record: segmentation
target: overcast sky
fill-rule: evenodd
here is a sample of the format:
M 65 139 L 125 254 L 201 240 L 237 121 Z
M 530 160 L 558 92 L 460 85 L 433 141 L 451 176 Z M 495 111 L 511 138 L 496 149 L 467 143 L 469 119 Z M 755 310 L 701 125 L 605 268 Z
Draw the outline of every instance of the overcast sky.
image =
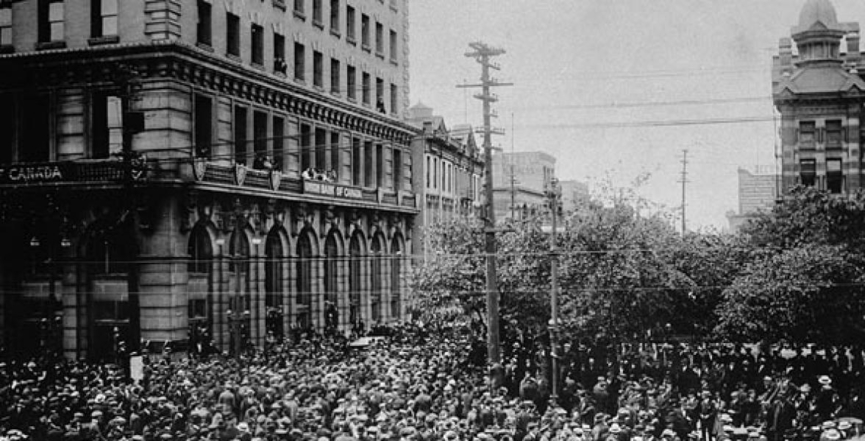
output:
M 478 126 L 482 123 L 481 103 L 455 84 L 479 81 L 480 65 L 464 56 L 470 42 L 480 40 L 508 51 L 496 59 L 503 67 L 495 76 L 516 86 L 495 90 L 501 100 L 494 105 L 500 116 L 494 123 L 508 133 L 493 140 L 507 151 L 544 151 L 557 157 L 557 177 L 595 182 L 610 174 L 619 185 L 626 185 L 644 172 L 651 175 L 640 193 L 677 211 L 681 203 L 682 149 L 688 149 L 687 217 L 689 228 L 726 228 L 725 212 L 737 209 L 737 168 L 773 164 L 776 140 L 771 99 L 771 56 L 777 53 L 778 38 L 788 37 L 806 0 L 410 0 L 410 50 L 411 104 L 422 102 L 444 117 L 449 126 L 466 122 Z M 840 22 L 865 21 L 865 2 L 858 0 L 833 0 Z M 707 121 L 724 122 L 707 125 L 689 123 Z

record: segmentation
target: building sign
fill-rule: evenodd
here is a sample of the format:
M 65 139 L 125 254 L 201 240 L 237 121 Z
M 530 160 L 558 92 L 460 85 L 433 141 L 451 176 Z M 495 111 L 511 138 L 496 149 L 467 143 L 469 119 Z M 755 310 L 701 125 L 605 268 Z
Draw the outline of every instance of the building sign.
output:
M 114 182 L 123 181 L 130 178 L 137 180 L 142 179 L 145 175 L 147 170 L 142 158 L 128 165 L 120 161 L 59 162 L 55 163 L 0 165 L 0 184 L 38 184 L 60 182 Z M 131 167 L 131 175 L 126 171 Z
M 62 181 L 66 178 L 59 165 L 18 165 L 12 166 L 0 167 L 0 183 L 21 183 Z
M 362 199 L 362 192 L 360 188 L 348 187 L 326 182 L 303 180 L 303 189 L 304 193 L 310 193 L 339 198 L 356 199 Z

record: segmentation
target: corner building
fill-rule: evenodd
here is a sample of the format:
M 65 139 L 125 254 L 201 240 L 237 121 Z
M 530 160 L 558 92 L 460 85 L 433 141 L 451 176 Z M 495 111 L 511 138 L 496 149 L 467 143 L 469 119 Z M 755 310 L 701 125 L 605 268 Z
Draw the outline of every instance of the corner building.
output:
M 791 38 L 781 38 L 779 46 L 779 55 L 773 58 L 773 102 L 781 115 L 780 135 L 781 141 L 781 195 L 787 194 L 791 188 L 797 185 L 811 186 L 837 194 L 848 194 L 862 187 L 863 171 L 861 143 L 862 138 L 861 125 L 865 87 L 861 74 L 865 68 L 860 52 L 859 23 L 839 23 L 834 7 L 829 0 L 808 0 L 801 11 L 799 23 L 791 29 Z M 846 43 L 846 54 L 842 48 L 842 42 Z
M 302 329 L 347 331 L 400 320 L 405 313 L 403 277 L 407 270 L 418 203 L 412 191 L 412 156 L 409 144 L 418 131 L 404 122 L 408 92 L 408 0 L 36 0 L 0 4 L 0 237 L 4 245 L 0 262 L 0 328 L 6 352 L 21 355 L 53 349 L 71 358 L 117 359 L 138 348 L 184 352 L 211 341 L 217 349 L 233 351 Z

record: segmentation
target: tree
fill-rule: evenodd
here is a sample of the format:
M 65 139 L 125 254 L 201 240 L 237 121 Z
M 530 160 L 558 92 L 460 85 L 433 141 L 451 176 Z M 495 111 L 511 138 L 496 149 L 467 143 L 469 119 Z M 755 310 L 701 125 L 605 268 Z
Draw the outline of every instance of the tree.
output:
M 743 238 L 752 251 L 751 258 L 729 288 L 724 291 L 722 302 L 718 305 L 719 322 L 716 329 L 720 338 L 744 341 L 776 341 L 834 343 L 848 342 L 863 335 L 862 264 L 865 259 L 865 193 L 858 191 L 849 195 L 834 195 L 811 188 L 800 187 L 794 189 L 769 213 L 762 214 L 743 229 Z
M 799 247 L 765 255 L 753 261 L 724 293 L 724 299 L 718 310 L 719 316 L 718 333 L 729 340 L 772 343 L 779 342 L 837 344 L 861 341 L 863 336 L 862 321 L 865 310 L 865 298 L 862 286 L 862 260 L 839 246 L 819 245 L 810 247 Z

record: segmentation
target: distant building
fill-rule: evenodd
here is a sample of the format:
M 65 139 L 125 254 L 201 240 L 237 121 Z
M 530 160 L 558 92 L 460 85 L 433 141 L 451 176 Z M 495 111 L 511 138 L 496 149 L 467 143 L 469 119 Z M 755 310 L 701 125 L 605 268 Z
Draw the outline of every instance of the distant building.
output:
M 774 103 L 781 115 L 780 130 L 782 149 L 781 191 L 784 195 L 795 185 L 811 186 L 837 194 L 846 194 L 862 187 L 863 168 L 861 159 L 862 137 L 860 130 L 865 99 L 865 82 L 861 76 L 865 69 L 860 52 L 859 23 L 838 23 L 835 9 L 829 0 L 808 0 L 801 11 L 799 23 L 791 29 L 792 38 L 781 38 L 779 54 L 774 57 L 772 82 Z M 842 40 L 846 40 L 846 54 L 840 51 Z
M 748 220 L 753 219 L 757 213 L 771 211 L 777 199 L 779 178 L 773 166 L 758 166 L 750 170 L 738 168 L 738 212 L 728 212 L 727 216 L 730 230 L 734 232 L 739 230 Z
M 562 209 L 564 213 L 572 212 L 581 207 L 585 207 L 591 198 L 588 184 L 584 182 L 573 180 L 567 181 L 560 181 L 559 184 L 562 190 Z
M 496 221 L 500 222 L 509 219 L 522 219 L 536 214 L 545 209 L 545 197 L 544 192 L 545 186 L 555 174 L 555 157 L 543 152 L 527 152 L 505 153 L 500 150 L 493 154 L 493 180 L 494 206 Z
M 469 216 L 477 213 L 477 202 L 483 197 L 480 193 L 484 166 L 481 152 L 476 143 L 472 127 L 467 125 L 458 125 L 449 130 L 442 117 L 433 114 L 433 109 L 419 103 L 409 109 L 409 116 L 407 122 L 422 130 L 413 140 L 411 147 L 413 157 L 412 164 L 419 164 L 418 170 L 412 177 L 413 192 L 422 204 L 422 211 L 415 221 L 416 232 L 413 236 L 415 249 L 426 254 L 428 250 L 423 244 L 427 226 L 459 216 Z

